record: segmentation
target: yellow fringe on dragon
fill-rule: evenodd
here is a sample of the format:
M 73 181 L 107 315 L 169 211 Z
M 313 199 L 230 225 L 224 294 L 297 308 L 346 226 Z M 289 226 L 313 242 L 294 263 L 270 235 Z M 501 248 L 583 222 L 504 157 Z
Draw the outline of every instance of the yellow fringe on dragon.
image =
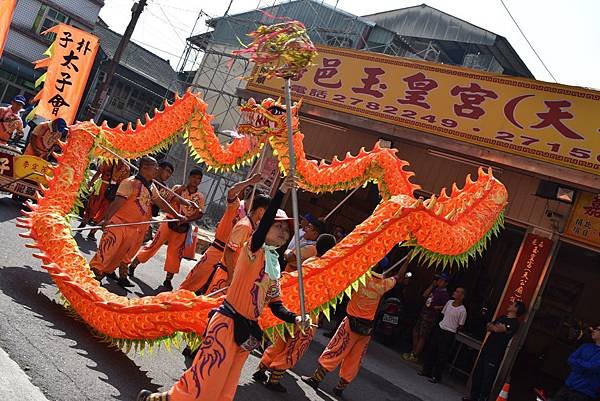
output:
M 182 333 L 189 340 L 204 333 L 209 310 L 219 305 L 221 300 L 198 296 L 184 289 L 136 299 L 130 299 L 110 293 L 95 280 L 71 233 L 68 215 L 77 203 L 90 159 L 98 156 L 108 158 L 113 156 L 97 145 L 106 147 L 127 158 L 138 157 L 165 146 L 181 136 L 185 137 L 194 155 L 211 168 L 227 170 L 252 161 L 267 142 L 272 146 L 284 172 L 289 168 L 288 150 L 285 138 L 286 126 L 285 107 L 270 98 L 258 104 L 252 99 L 242 107 L 242 122 L 239 127 L 240 136 L 223 147 L 213 131 L 205 103 L 196 95 L 189 92 L 151 117 L 146 115 L 145 124 L 137 123 L 135 130 L 130 126 L 125 130 L 87 122 L 72 125 L 67 143 L 62 144 L 63 152 L 56 156 L 59 163 L 37 203 L 29 205 L 31 209 L 18 224 L 30 231 L 21 234 L 34 240 L 30 247 L 40 249 L 37 254 L 66 300 L 76 313 L 96 331 L 123 348 L 135 340 L 143 344 L 160 340 L 168 341 Z M 450 197 L 444 192 L 425 201 L 414 198 L 413 193 L 418 187 L 409 180 L 413 173 L 403 170 L 408 163 L 397 158 L 394 150 L 379 148 L 327 164 L 306 160 L 298 124 L 299 102 L 293 109 L 294 145 L 298 160 L 299 186 L 313 193 L 352 189 L 371 181 L 378 184 L 383 200 L 369 217 L 322 258 L 305 266 L 306 308 L 314 314 L 322 312 L 328 317 L 330 309 L 345 295 L 350 296 L 364 281 L 369 268 L 385 256 L 396 244 L 401 243 L 415 248 L 414 254 L 422 260 L 446 266 L 454 262 L 465 264 L 469 257 L 482 252 L 488 240 L 502 225 L 502 212 L 507 200 L 506 188 L 490 174 L 480 170 L 476 181 L 467 180 L 462 191 L 454 186 Z M 282 280 L 283 302 L 293 310 L 299 311 L 299 298 L 296 275 L 292 274 Z M 269 335 L 283 334 L 285 326 L 267 311 L 259 322 Z

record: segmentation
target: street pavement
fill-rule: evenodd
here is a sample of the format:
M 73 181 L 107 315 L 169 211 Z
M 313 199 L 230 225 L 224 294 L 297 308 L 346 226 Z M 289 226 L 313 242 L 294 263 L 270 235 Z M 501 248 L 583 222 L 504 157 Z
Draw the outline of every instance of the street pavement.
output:
M 186 361 L 179 351 L 173 349 L 169 352 L 162 348 L 152 354 L 139 355 L 132 352 L 128 354 L 110 347 L 92 335 L 85 324 L 68 315 L 60 304 L 57 289 L 46 272 L 40 266 L 40 261 L 31 255 L 32 250 L 25 247 L 26 240 L 17 235 L 22 230 L 15 226 L 15 218 L 19 216 L 19 205 L 6 196 L 0 195 L 0 288 L 0 352 L 0 375 L 0 399 L 41 400 L 45 397 L 52 401 L 79 401 L 134 400 L 140 389 L 164 390 L 178 379 L 185 368 Z M 393 369 L 399 359 L 396 353 L 390 361 L 390 352 L 373 343 L 371 347 L 377 358 L 370 358 L 370 349 L 363 369 L 344 395 L 345 400 L 415 401 L 456 400 L 459 394 L 442 385 L 432 386 L 415 375 L 414 368 L 404 365 L 400 370 Z M 274 394 L 252 381 L 251 376 L 258 363 L 256 355 L 250 357 L 243 370 L 235 400 L 335 400 L 330 391 L 337 381 L 337 375 L 331 373 L 322 384 L 322 390 L 315 391 L 299 380 L 299 375 L 311 374 L 326 339 L 319 334 L 319 341 L 315 341 L 299 365 L 281 381 L 290 391 L 286 394 Z M 110 291 L 131 297 L 155 294 L 165 277 L 162 269 L 165 253 L 163 249 L 154 259 L 136 270 L 135 287 L 128 292 L 112 281 L 104 284 Z M 96 243 L 76 236 L 82 254 L 89 260 L 95 252 Z M 184 260 L 180 274 L 173 280 L 176 287 L 195 262 Z M 30 391 L 26 397 L 17 391 Z

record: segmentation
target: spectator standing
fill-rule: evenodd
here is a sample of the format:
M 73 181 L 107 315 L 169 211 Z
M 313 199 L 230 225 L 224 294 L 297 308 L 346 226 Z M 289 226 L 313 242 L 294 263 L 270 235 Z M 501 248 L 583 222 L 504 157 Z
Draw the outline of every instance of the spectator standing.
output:
M 416 324 L 413 330 L 413 339 L 412 352 L 401 355 L 403 359 L 412 362 L 416 362 L 424 348 L 427 340 L 435 326 L 440 313 L 450 298 L 446 288 L 449 280 L 449 276 L 446 272 L 441 274 L 435 275 L 432 284 L 424 291 L 423 296 L 426 300 Z
M 600 325 L 590 329 L 593 343 L 582 344 L 578 349 L 569 356 L 568 363 L 571 368 L 571 372 L 567 378 L 563 386 L 557 393 L 553 400 L 556 401 L 590 401 L 597 400 L 600 396 Z
M 503 315 L 494 321 L 487 324 L 486 329 L 489 334 L 480 352 L 472 377 L 470 396 L 463 397 L 461 401 L 487 401 L 497 374 L 499 367 L 509 343 L 511 339 L 517 331 L 519 326 L 518 318 L 522 316 L 526 313 L 526 307 L 524 303 L 520 301 L 515 301 L 509 305 L 506 315 Z
M 434 330 L 425 357 L 425 362 L 423 368 L 418 374 L 422 376 L 430 377 L 430 383 L 437 383 L 441 380 L 443 372 L 449 357 L 457 332 L 462 329 L 465 323 L 467 315 L 467 311 L 463 304 L 465 295 L 465 289 L 461 287 L 457 287 L 453 294 L 453 299 L 448 301 L 442 310 L 443 318 Z

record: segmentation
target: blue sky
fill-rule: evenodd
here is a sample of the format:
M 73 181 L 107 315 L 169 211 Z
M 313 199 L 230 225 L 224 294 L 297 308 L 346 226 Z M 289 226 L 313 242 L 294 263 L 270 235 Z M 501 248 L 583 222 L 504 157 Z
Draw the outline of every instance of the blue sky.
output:
M 600 43 L 600 25 L 597 21 L 600 11 L 600 0 L 503 0 L 543 60 L 559 83 L 600 89 Z M 223 15 L 230 0 L 148 0 L 148 6 L 141 17 L 133 36 L 135 41 L 169 61 L 175 69 L 185 46 L 185 38 L 191 34 L 200 9 L 210 16 Z M 493 32 L 506 37 L 533 73 L 537 79 L 552 82 L 551 78 L 521 35 L 503 7 L 500 0 L 427 0 L 427 4 Z M 421 4 L 425 1 L 393 0 L 338 0 L 338 7 L 353 14 L 362 15 Z M 122 33 L 127 25 L 133 0 L 106 0 L 100 15 L 112 29 Z M 274 0 L 233 0 L 230 13 L 236 13 L 260 6 L 272 5 Z M 207 30 L 202 18 L 193 32 L 197 34 Z M 335 5 L 336 0 L 324 0 L 326 4 Z

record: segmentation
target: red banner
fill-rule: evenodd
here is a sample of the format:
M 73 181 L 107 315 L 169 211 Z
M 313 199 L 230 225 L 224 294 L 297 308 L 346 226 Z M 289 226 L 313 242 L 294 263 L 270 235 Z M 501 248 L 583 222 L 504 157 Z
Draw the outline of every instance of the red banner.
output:
M 515 261 L 502 298 L 496 311 L 495 317 L 505 314 L 509 304 L 516 300 L 522 300 L 529 309 L 539 283 L 543 276 L 546 264 L 551 252 L 553 241 L 550 239 L 529 233 L 524 238 L 519 252 Z
M 69 124 L 73 123 L 94 62 L 99 45 L 98 37 L 69 25 L 59 24 L 44 32 L 44 34 L 52 33 L 57 34 L 54 42 L 45 54 L 48 58 L 35 62 L 35 68 L 47 68 L 47 72 L 40 78 L 36 84 L 46 81 L 44 86 L 35 99 L 39 101 L 35 111 L 37 115 L 50 119 L 61 117 Z
M 9 31 L 12 18 L 14 11 L 16 6 L 17 0 L 0 0 L 0 58 L 3 52 L 5 42 Z

